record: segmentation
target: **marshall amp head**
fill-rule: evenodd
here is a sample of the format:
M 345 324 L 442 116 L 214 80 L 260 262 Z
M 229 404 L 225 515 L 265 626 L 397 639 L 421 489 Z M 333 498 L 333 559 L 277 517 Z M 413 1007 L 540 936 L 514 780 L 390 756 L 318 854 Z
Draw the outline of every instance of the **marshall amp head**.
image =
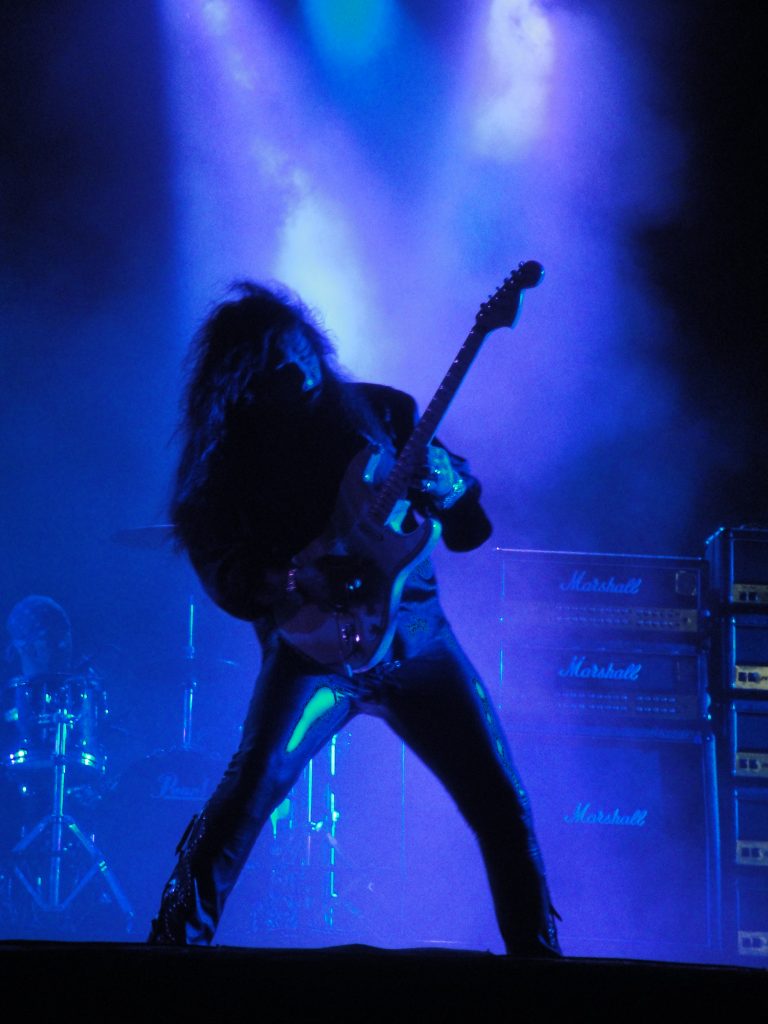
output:
M 602 637 L 633 642 L 655 642 L 697 644 L 703 633 L 707 614 L 705 607 L 707 565 L 704 559 L 638 555 L 538 551 L 497 548 L 501 564 L 501 617 L 503 632 L 521 634 L 527 637 L 561 635 Z
M 735 527 L 720 527 L 706 542 L 706 558 L 710 567 L 710 580 L 712 591 L 712 602 L 724 605 L 731 605 L 735 609 L 745 608 L 768 613 L 768 526 L 746 525 Z
M 706 663 L 704 654 L 685 650 L 673 654 L 642 648 L 613 649 L 593 646 L 559 646 L 516 644 L 512 643 L 502 649 L 502 699 L 517 721 L 532 722 L 540 721 L 557 727 L 567 723 L 606 727 L 617 726 L 644 729 L 699 729 L 707 726 L 709 701 L 706 689 Z

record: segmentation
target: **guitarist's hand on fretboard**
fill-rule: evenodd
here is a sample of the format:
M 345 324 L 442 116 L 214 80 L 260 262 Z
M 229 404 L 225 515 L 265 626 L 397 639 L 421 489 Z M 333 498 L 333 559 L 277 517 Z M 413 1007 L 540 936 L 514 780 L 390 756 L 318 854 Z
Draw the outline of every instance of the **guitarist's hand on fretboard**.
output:
M 455 503 L 464 492 L 466 488 L 464 480 L 454 468 L 448 454 L 444 448 L 431 444 L 427 447 L 425 462 L 421 468 L 415 485 L 419 490 L 428 495 L 438 508 L 446 508 Z

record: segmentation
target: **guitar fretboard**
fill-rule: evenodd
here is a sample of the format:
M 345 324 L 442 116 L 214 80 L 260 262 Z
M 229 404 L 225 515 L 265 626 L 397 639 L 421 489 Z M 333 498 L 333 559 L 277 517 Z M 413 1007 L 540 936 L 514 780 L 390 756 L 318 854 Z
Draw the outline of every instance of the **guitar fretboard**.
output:
M 397 502 L 406 492 L 409 482 L 417 471 L 425 455 L 427 446 L 433 439 L 439 426 L 488 333 L 476 324 L 471 330 L 397 459 L 387 479 L 380 489 L 370 509 L 371 515 L 378 524 L 384 525 Z
M 424 460 L 427 447 L 434 437 L 440 423 L 464 379 L 487 335 L 495 328 L 513 325 L 519 312 L 523 289 L 534 287 L 540 282 L 543 272 L 541 265 L 534 261 L 519 264 L 519 269 L 511 274 L 489 299 L 481 305 L 476 321 L 424 412 L 399 455 L 386 480 L 380 487 L 369 509 L 369 514 L 376 524 L 384 526 L 398 501 L 404 498 L 411 480 L 415 478 Z

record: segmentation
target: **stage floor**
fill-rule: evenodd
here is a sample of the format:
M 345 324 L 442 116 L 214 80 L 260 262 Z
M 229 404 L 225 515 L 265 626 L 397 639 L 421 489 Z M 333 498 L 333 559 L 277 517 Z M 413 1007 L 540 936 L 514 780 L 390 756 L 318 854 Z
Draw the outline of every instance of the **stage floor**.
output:
M 14 993 L 17 1014 L 82 1013 L 100 1020 L 156 1020 L 189 1014 L 190 1019 L 241 1020 L 257 1015 L 278 1022 L 349 1021 L 398 1015 L 396 1019 L 410 1021 L 423 1014 L 430 1021 L 448 1021 L 468 1013 L 476 1017 L 504 1014 L 521 1021 L 540 1020 L 545 1012 L 568 1012 L 571 1019 L 597 1020 L 657 1012 L 668 1020 L 670 1012 L 731 1011 L 764 1013 L 768 995 L 768 972 L 763 968 L 572 958 L 558 960 L 524 961 L 486 952 L 433 949 L 384 949 L 361 945 L 306 949 L 260 949 L 220 946 L 180 949 L 126 943 L 0 942 L 0 975 L 5 994 Z

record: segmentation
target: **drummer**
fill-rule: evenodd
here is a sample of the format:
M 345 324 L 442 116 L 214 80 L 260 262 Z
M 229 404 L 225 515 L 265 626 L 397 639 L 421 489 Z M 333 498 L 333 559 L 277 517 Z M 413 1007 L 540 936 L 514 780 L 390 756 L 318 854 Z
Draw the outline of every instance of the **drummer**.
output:
M 73 665 L 73 644 L 71 623 L 65 610 L 51 597 L 33 594 L 22 599 L 13 607 L 6 621 L 6 627 L 10 642 L 7 652 L 8 659 L 18 661 L 21 672 L 7 683 L 12 693 L 4 718 L 14 729 L 19 749 L 11 757 L 12 762 L 21 766 L 48 766 L 53 751 L 55 723 L 51 713 L 64 708 L 75 717 L 71 743 L 74 760 L 86 767 L 103 767 L 97 730 L 106 711 L 104 690 L 92 669 L 81 664 Z
M 30 595 L 19 601 L 10 612 L 6 625 L 10 640 L 9 657 L 18 656 L 22 675 L 30 679 L 42 674 L 70 673 L 71 669 L 72 653 L 72 630 L 69 618 L 63 608 L 51 598 L 46 596 Z

